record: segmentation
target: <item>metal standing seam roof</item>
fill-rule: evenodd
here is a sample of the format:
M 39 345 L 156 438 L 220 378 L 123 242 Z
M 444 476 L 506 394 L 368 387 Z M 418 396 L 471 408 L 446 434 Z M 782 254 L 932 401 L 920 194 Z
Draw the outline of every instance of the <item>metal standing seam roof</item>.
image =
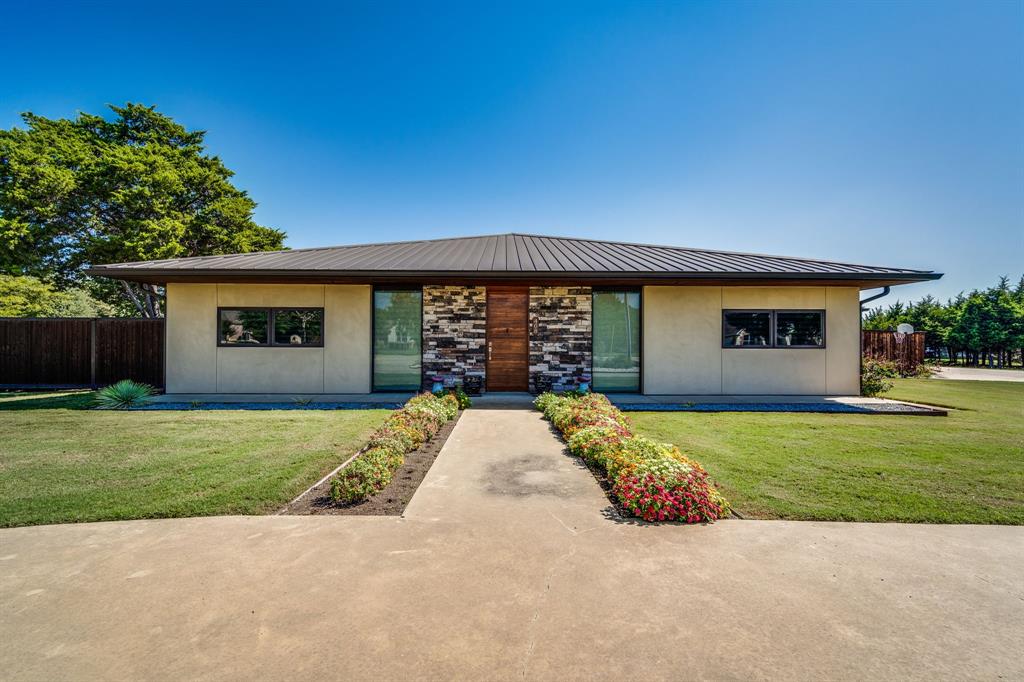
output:
M 158 273 L 168 275 L 265 273 L 391 275 L 415 273 L 489 275 L 509 274 L 680 277 L 740 276 L 791 277 L 837 277 L 918 281 L 942 276 L 930 271 L 861 265 L 813 259 L 572 238 L 512 233 L 506 234 L 328 247 L 146 261 L 92 266 L 89 274 L 127 278 Z

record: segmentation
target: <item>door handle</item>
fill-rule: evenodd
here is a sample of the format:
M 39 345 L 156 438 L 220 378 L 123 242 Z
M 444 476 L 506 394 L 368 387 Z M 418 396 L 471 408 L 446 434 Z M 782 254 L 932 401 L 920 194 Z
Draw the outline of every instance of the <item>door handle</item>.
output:
M 491 360 L 492 358 L 493 345 L 492 342 L 488 342 L 488 360 Z

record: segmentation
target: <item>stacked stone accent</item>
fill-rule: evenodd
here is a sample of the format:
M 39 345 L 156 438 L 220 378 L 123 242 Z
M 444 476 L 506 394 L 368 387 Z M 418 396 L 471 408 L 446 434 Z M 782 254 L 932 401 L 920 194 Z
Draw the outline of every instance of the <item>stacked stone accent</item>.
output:
M 484 287 L 473 287 L 425 285 L 423 289 L 423 325 L 422 380 L 424 389 L 429 391 L 434 376 L 440 375 L 449 380 L 455 377 L 460 383 L 467 374 L 484 378 L 486 370 L 486 291 Z
M 547 390 L 565 391 L 575 388 L 579 379 L 592 370 L 592 287 L 530 287 L 529 316 L 530 333 L 529 354 L 530 390 L 535 393 Z

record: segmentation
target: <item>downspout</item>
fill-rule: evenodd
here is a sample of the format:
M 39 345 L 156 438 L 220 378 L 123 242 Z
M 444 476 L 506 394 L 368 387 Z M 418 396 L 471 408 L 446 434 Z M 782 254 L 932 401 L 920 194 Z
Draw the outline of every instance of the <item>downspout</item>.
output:
M 880 293 L 859 301 L 860 308 L 858 317 L 859 323 L 859 346 L 860 350 L 859 357 L 859 364 L 860 368 L 859 381 L 862 382 L 863 370 L 863 313 L 865 309 L 865 304 L 872 302 L 888 295 L 891 290 L 890 286 L 884 286 Z M 862 383 L 860 393 L 863 394 Z
M 891 286 L 884 286 L 882 292 L 878 294 L 869 297 L 860 301 L 861 312 L 863 312 L 865 304 L 881 298 L 887 296 L 891 290 Z

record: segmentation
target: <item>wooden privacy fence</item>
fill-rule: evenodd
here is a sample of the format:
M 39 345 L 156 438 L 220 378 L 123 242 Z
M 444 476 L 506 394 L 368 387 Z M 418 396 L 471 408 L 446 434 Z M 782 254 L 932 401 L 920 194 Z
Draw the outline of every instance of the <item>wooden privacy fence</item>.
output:
M 0 388 L 50 388 L 102 386 L 123 379 L 130 379 L 162 387 L 164 383 L 164 319 L 108 318 L 0 318 Z
M 866 330 L 862 332 L 862 352 L 864 356 L 896 363 L 902 374 L 912 374 L 924 360 L 925 350 L 925 332 L 917 332 L 901 335 L 896 332 Z

